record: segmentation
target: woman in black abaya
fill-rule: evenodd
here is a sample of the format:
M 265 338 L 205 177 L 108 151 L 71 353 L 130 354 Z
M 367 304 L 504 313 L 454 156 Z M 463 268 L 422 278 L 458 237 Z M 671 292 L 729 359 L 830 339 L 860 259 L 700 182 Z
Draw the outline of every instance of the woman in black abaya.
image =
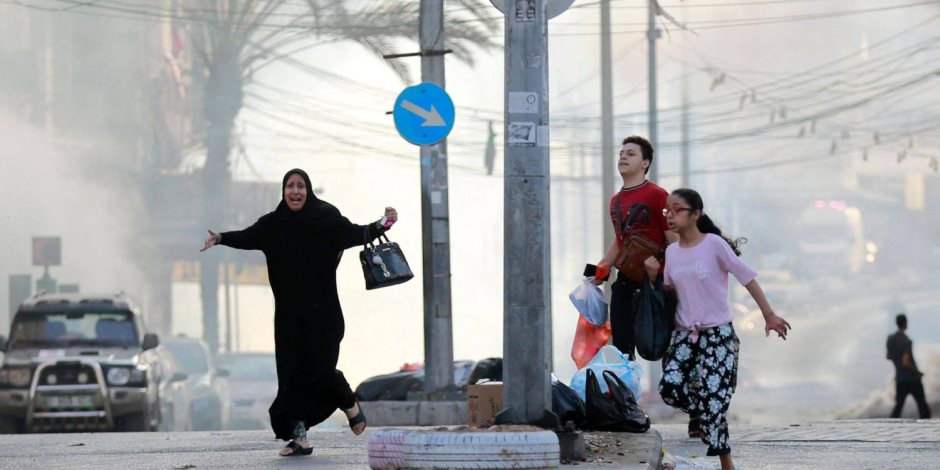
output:
M 290 442 L 279 453 L 284 456 L 309 454 L 313 451 L 306 437 L 306 429 L 322 422 L 338 408 L 346 413 L 351 430 L 357 435 L 365 429 L 366 420 L 343 373 L 336 369 L 341 341 L 344 335 L 344 321 L 337 293 L 335 272 L 343 250 L 363 244 L 365 239 L 374 240 L 397 220 L 395 208 L 387 207 L 383 219 L 365 226 L 353 224 L 333 206 L 319 199 L 313 194 L 309 177 L 302 169 L 292 169 L 283 177 L 282 199 L 274 211 L 263 216 L 253 225 L 241 231 L 217 233 L 210 230 L 203 251 L 217 244 L 248 250 L 260 250 L 265 254 L 270 284 L 275 298 L 275 343 L 278 379 L 278 395 L 269 410 L 273 429 L 277 438 Z

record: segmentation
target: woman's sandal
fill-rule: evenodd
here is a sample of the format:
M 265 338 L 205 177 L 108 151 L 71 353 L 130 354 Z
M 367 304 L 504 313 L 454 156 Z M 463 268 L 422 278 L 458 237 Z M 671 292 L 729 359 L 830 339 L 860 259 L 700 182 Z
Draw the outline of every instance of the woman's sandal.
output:
M 353 417 L 348 419 L 349 426 L 351 430 L 355 433 L 355 426 L 362 424 L 366 424 L 366 418 L 361 406 L 357 400 L 357 406 L 358 404 L 359 411 L 357 415 Z
M 284 447 L 287 449 L 291 449 L 292 453 L 286 455 L 282 454 L 281 455 L 286 457 L 293 456 L 302 456 L 311 455 L 313 450 L 312 447 L 313 446 L 305 448 L 296 442 L 292 440 Z

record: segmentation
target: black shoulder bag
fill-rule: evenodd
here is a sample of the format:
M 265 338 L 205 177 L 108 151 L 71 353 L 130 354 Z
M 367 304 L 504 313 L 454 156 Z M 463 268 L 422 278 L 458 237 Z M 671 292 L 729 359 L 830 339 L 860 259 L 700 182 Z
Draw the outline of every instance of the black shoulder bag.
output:
M 671 341 L 671 336 L 674 329 L 676 306 L 675 298 L 671 294 L 664 292 L 661 276 L 658 276 L 654 286 L 644 280 L 633 296 L 633 305 L 635 318 L 634 325 L 634 337 L 638 354 L 643 358 L 650 361 L 659 361 L 665 356 Z
M 369 238 L 368 226 L 364 230 L 364 248 L 360 253 L 360 260 L 363 270 L 367 290 L 391 286 L 403 283 L 414 277 L 403 253 L 398 244 L 389 240 L 384 234 L 379 236 L 379 244 L 375 245 Z

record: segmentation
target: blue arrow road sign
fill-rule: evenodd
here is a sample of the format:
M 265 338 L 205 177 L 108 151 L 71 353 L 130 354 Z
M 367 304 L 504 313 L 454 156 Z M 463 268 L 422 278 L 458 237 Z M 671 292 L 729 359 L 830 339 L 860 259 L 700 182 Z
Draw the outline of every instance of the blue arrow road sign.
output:
M 425 82 L 417 85 L 405 88 L 398 96 L 393 111 L 393 115 L 396 128 L 401 136 L 406 140 L 416 145 L 431 145 L 443 140 L 453 128 L 455 115 L 454 103 L 444 89 L 433 83 Z

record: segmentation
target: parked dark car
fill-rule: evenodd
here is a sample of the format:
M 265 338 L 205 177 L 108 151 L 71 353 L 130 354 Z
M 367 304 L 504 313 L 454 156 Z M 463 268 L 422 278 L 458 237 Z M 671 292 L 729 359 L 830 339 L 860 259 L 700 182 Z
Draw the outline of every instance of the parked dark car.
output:
M 160 358 L 161 378 L 159 387 L 160 395 L 161 421 L 159 430 L 166 432 L 192 431 L 192 423 L 190 418 L 192 395 L 188 383 L 188 375 L 183 367 L 178 364 L 172 355 L 165 350 L 162 345 L 158 349 Z
M 182 337 L 166 338 L 161 345 L 161 351 L 171 354 L 173 358 L 187 376 L 186 382 L 191 398 L 189 413 L 192 430 L 217 430 L 224 429 L 228 422 L 228 408 L 225 404 L 228 400 L 228 387 L 226 381 L 221 379 L 228 376 L 228 371 L 223 368 L 216 369 L 213 358 L 205 342 L 200 339 Z
M 0 371 L 0 432 L 107 431 L 155 431 L 160 423 L 158 354 L 154 351 L 160 342 L 155 334 L 146 333 L 139 310 L 123 295 L 37 294 L 22 303 L 13 317 L 9 340 L 0 337 L 5 353 Z
M 228 402 L 229 414 L 229 429 L 266 429 L 270 427 L 270 422 L 268 410 L 276 396 L 278 387 L 275 357 L 273 353 L 231 353 L 220 355 L 218 359 L 219 366 L 228 370 L 229 398 Z

